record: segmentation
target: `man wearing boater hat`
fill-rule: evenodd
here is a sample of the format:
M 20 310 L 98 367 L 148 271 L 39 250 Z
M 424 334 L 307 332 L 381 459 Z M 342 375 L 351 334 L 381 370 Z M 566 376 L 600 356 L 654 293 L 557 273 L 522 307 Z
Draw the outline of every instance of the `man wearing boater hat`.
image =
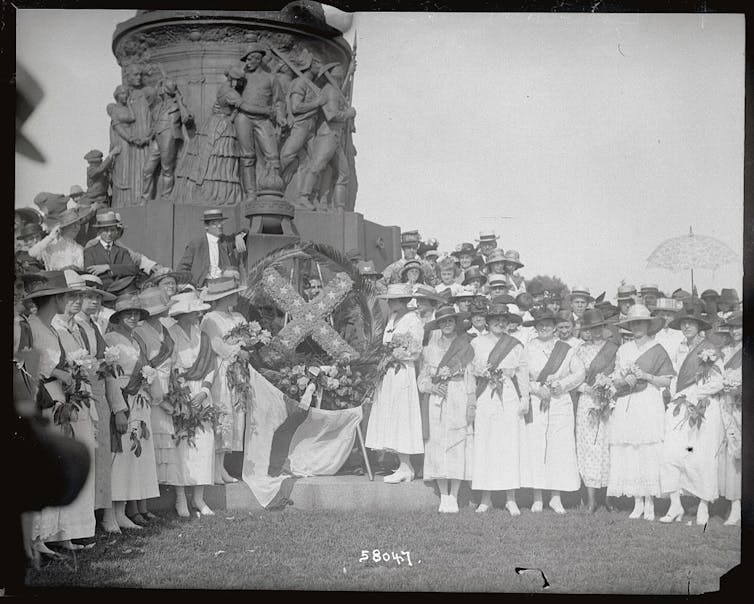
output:
M 497 248 L 497 241 L 500 237 L 493 232 L 495 231 L 481 231 L 479 236 L 477 249 L 484 264 L 486 264 L 489 256 L 492 251 Z
M 227 236 L 223 234 L 223 222 L 227 219 L 220 209 L 211 209 L 203 212 L 203 219 L 205 227 L 205 235 L 191 241 L 187 245 L 184 253 L 176 268 L 177 271 L 187 271 L 191 273 L 193 283 L 198 287 L 203 287 L 207 278 L 219 278 L 225 268 L 238 268 L 239 262 L 238 254 L 246 250 L 244 239 L 248 233 L 248 229 L 243 229 L 233 236 Z
M 394 262 L 384 269 L 383 276 L 386 285 L 401 282 L 401 271 L 406 262 L 413 260 L 418 260 L 422 266 L 424 283 L 433 286 L 437 284 L 437 279 L 429 263 L 418 258 L 417 254 L 419 245 L 421 241 L 421 236 L 417 230 L 406 231 L 401 233 L 401 246 L 404 257 Z

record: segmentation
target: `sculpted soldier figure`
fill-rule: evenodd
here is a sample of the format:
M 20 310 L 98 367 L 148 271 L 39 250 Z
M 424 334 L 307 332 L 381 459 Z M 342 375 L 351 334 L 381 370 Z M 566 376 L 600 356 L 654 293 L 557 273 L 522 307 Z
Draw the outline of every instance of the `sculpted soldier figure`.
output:
M 143 180 L 141 198 L 146 201 L 155 197 L 156 181 L 156 173 L 158 166 L 160 170 L 160 196 L 165 197 L 171 193 L 175 182 L 175 169 L 178 155 L 183 142 L 182 124 L 190 127 L 194 119 L 184 104 L 176 83 L 172 80 L 167 79 L 162 81 L 159 88 L 158 99 L 152 107 L 151 141 L 149 147 L 149 153 L 142 171 Z
M 111 149 L 107 158 L 103 159 L 103 155 L 102 151 L 95 149 L 90 150 L 84 157 L 88 164 L 86 172 L 87 174 L 87 188 L 84 198 L 91 204 L 96 204 L 100 207 L 110 206 L 108 192 L 110 182 L 111 172 L 115 159 L 122 151 L 121 145 Z
M 348 162 L 341 142 L 345 135 L 349 119 L 354 118 L 356 114 L 355 108 L 349 106 L 341 90 L 346 70 L 338 63 L 331 63 L 322 67 L 320 73 L 327 81 L 321 92 L 324 99 L 321 110 L 323 116 L 312 144 L 312 157 L 305 171 L 298 204 L 301 207 L 311 207 L 310 196 L 321 174 L 333 159 L 337 175 L 332 195 L 332 206 L 339 209 L 345 208 L 349 173 Z
M 281 169 L 283 173 L 283 179 L 286 185 L 290 182 L 295 172 L 296 165 L 295 161 L 298 155 L 314 134 L 319 107 L 325 102 L 324 96 L 316 93 L 316 88 L 312 83 L 314 79 L 314 72 L 312 68 L 312 55 L 308 52 L 303 55 L 297 66 L 302 74 L 291 83 L 286 102 L 291 127 L 289 135 L 281 149 L 280 155 Z M 306 204 L 302 207 L 311 208 L 315 207 L 305 198 Z
M 262 60 L 267 51 L 264 45 L 257 43 L 252 43 L 241 60 L 245 62 L 245 71 L 246 83 L 242 95 L 242 104 L 238 107 L 239 112 L 234 121 L 240 153 L 240 164 L 241 179 L 246 195 L 250 197 L 256 194 L 256 164 L 255 141 L 258 145 L 266 163 L 266 180 L 279 178 L 280 165 L 277 139 L 272 119 L 281 125 L 284 121 L 283 107 L 284 103 L 278 82 L 274 75 L 262 69 Z

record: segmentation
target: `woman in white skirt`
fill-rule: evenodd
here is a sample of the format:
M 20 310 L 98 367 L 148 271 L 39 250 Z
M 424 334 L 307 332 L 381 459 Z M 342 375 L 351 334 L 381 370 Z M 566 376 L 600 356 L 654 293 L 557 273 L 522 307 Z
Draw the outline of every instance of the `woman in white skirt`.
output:
M 433 338 L 423 351 L 422 366 L 418 379 L 419 391 L 428 395 L 428 415 L 429 433 L 425 443 L 423 475 L 424 480 L 437 480 L 440 495 L 439 512 L 458 513 L 457 495 L 462 480 L 471 480 L 473 441 L 472 431 L 473 413 L 475 402 L 475 380 L 470 368 L 474 355 L 468 335 L 458 330 L 458 322 L 467 316 L 456 312 L 453 306 L 444 306 L 436 311 L 436 319 L 426 324 L 429 330 L 439 329 L 441 336 Z
M 612 341 L 605 339 L 605 334 L 610 335 L 610 331 L 606 329 L 606 321 L 598 310 L 588 309 L 583 313 L 580 332 L 584 341 L 577 349 L 576 355 L 580 358 L 586 369 L 585 381 L 577 388 L 576 433 L 577 461 L 582 481 L 587 491 L 587 509 L 591 514 L 597 510 L 596 491 L 607 486 L 608 482 L 610 457 L 608 440 L 609 416 L 599 415 L 592 409 L 598 409 L 594 387 L 599 375 L 609 377 L 613 373 L 618 345 Z M 610 510 L 606 496 L 603 503 Z
M 507 333 L 509 322 L 521 323 L 520 317 L 510 313 L 507 304 L 492 303 L 486 315 L 486 320 L 489 332 L 475 337 L 472 342 L 475 354 L 473 365 L 474 372 L 477 376 L 476 389 L 477 404 L 474 425 L 474 452 L 472 482 L 472 489 L 482 491 L 481 501 L 476 511 L 482 513 L 487 511 L 492 507 L 491 491 L 506 491 L 506 508 L 513 517 L 521 514 L 515 499 L 516 490 L 521 486 L 520 459 L 520 439 L 525 428 L 523 415 L 529 408 L 529 378 L 523 346 L 520 341 Z M 490 379 L 489 372 L 498 372 L 497 379 Z
M 116 521 L 121 528 L 137 529 L 142 527 L 126 517 L 125 506 L 128 501 L 142 501 L 160 496 L 157 478 L 157 470 L 151 424 L 151 413 L 149 397 L 150 381 L 156 380 L 134 332 L 139 322 L 148 319 L 148 313 L 143 309 L 138 296 L 125 293 L 115 301 L 115 311 L 110 318 L 111 330 L 104 335 L 106 344 L 115 348 L 118 353 L 117 363 L 124 372 L 116 378 L 107 377 L 106 392 L 111 408 L 119 410 L 112 415 L 111 436 L 112 467 L 111 472 L 113 505 Z
M 736 311 L 722 325 L 729 330 L 730 343 L 722 349 L 724 364 L 724 394 L 722 400 L 722 414 L 725 433 L 725 441 L 719 459 L 719 488 L 721 496 L 731 501 L 731 509 L 724 525 L 739 525 L 741 520 L 742 442 L 741 424 L 742 420 L 741 401 L 742 366 L 742 312 Z
M 384 477 L 384 482 L 392 484 L 413 480 L 415 474 L 409 459 L 410 455 L 424 453 L 420 407 L 415 365 L 421 354 L 424 329 L 421 320 L 415 312 L 409 310 L 407 306 L 412 297 L 412 288 L 408 283 L 389 284 L 386 293 L 377 297 L 387 300 L 390 313 L 383 336 L 383 343 L 387 345 L 400 340 L 405 345 L 395 350 L 393 356 L 400 366 L 389 368 L 377 385 L 370 415 L 365 444 L 368 448 L 395 452 L 399 458 L 400 465 L 394 473 Z
M 653 335 L 663 326 L 663 319 L 651 316 L 650 312 L 644 305 L 633 305 L 629 309 L 626 319 L 615 324 L 631 331 L 633 339 L 621 345 L 616 355 L 615 371 L 612 376 L 617 392 L 616 405 L 610 419 L 610 470 L 608 480 L 607 497 L 632 496 L 635 500 L 635 506 L 628 518 L 637 519 L 643 515 L 646 520 L 654 520 L 654 497 L 660 496 L 660 467 L 662 456 L 664 413 L 662 390 L 668 386 L 675 372 L 670 359 L 662 345 L 654 340 Z
M 582 362 L 575 354 L 574 349 L 555 336 L 556 315 L 548 311 L 537 313 L 533 320 L 524 322 L 523 326 L 536 328 L 537 336 L 526 345 L 525 352 L 530 381 L 531 405 L 525 419 L 526 425 L 522 459 L 522 486 L 534 489 L 532 512 L 542 512 L 542 489 L 551 490 L 549 505 L 557 514 L 565 514 L 560 497 L 560 491 L 577 491 L 580 485 L 576 453 L 573 402 L 569 393 L 583 382 L 585 375 L 585 368 Z
M 210 309 L 210 305 L 200 301 L 197 292 L 190 291 L 173 296 L 169 316 L 178 320 L 169 330 L 175 344 L 173 359 L 173 371 L 184 380 L 192 396 L 191 403 L 194 409 L 213 405 L 210 394 L 214 379 L 216 358 L 207 335 L 200 330 L 200 315 Z M 186 486 L 193 486 L 192 506 L 202 515 L 214 515 L 203 497 L 205 486 L 213 484 L 213 471 L 215 442 L 213 426 L 205 423 L 202 429 L 197 429 L 192 443 L 181 437 L 176 446 L 176 468 L 170 483 L 176 487 L 176 510 L 179 516 L 188 517 L 189 513 L 185 490 Z
M 681 521 L 684 513 L 680 498 L 683 493 L 699 498 L 696 519 L 697 525 L 705 525 L 709 519 L 709 504 L 719 496 L 718 459 L 722 449 L 724 434 L 719 395 L 723 387 L 723 365 L 720 351 L 701 332 L 711 332 L 712 325 L 702 318 L 698 311 L 686 307 L 669 325 L 670 329 L 679 329 L 684 336 L 674 360 L 677 375 L 670 384 L 671 400 L 666 411 L 661 478 L 662 494 L 669 494 L 671 503 L 667 513 L 660 522 Z M 694 419 L 701 412 L 704 418 Z

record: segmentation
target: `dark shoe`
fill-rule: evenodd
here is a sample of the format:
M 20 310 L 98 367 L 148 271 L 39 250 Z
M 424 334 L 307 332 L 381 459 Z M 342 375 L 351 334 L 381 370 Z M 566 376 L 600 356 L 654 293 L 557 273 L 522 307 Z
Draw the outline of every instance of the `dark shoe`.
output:
M 149 522 L 153 522 L 161 520 L 160 519 L 160 517 L 148 511 L 146 512 L 141 514 L 143 518 Z
M 615 508 L 614 507 L 612 503 L 610 502 L 610 498 L 606 496 L 603 504 L 607 512 L 613 512 Z
M 593 514 L 594 514 L 597 508 L 597 503 L 593 501 L 588 503 L 586 508 L 588 513 Z
M 127 516 L 132 522 L 141 526 L 146 526 L 150 523 L 139 513 L 136 514 L 132 516 Z

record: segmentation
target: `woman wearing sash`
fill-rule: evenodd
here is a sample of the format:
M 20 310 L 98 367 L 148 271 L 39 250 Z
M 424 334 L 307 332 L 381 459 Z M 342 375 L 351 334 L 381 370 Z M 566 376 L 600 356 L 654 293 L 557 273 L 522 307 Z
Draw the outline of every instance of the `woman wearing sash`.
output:
M 458 313 L 452 306 L 445 306 L 437 310 L 435 319 L 427 324 L 429 330 L 439 329 L 441 336 L 432 339 L 423 351 L 422 366 L 418 381 L 419 391 L 428 395 L 428 436 L 425 441 L 423 480 L 437 480 L 440 496 L 439 513 L 458 513 L 457 496 L 461 481 L 471 479 L 473 441 L 472 432 L 473 412 L 475 405 L 475 382 L 470 366 L 474 353 L 469 337 L 457 330 L 457 322 L 466 316 Z
M 157 372 L 150 386 L 151 404 L 151 430 L 157 468 L 158 484 L 170 484 L 174 481 L 176 468 L 175 447 L 173 440 L 174 428 L 171 414 L 173 410 L 164 399 L 167 394 L 174 347 L 174 343 L 167 329 L 174 321 L 166 316 L 170 301 L 162 288 L 148 288 L 139 295 L 141 306 L 150 316 L 134 330 L 134 335 L 142 346 L 149 365 Z M 132 507 L 128 512 L 134 522 L 143 525 L 158 518 L 147 510 L 146 500 L 138 502 L 136 511 Z
M 585 381 L 574 391 L 575 397 L 574 402 L 577 406 L 576 417 L 576 442 L 578 466 L 582 481 L 587 490 L 589 512 L 594 513 L 597 507 L 596 490 L 608 486 L 610 454 L 608 436 L 608 417 L 591 410 L 598 409 L 594 387 L 598 376 L 611 376 L 614 370 L 615 358 L 619 346 L 612 341 L 605 339 L 605 332 L 610 333 L 605 327 L 606 322 L 599 310 L 587 309 L 582 317 L 581 334 L 584 342 L 577 350 L 576 354 L 586 368 Z M 606 509 L 611 510 L 606 496 L 604 502 Z
M 173 356 L 173 368 L 184 381 L 192 396 L 191 402 L 193 407 L 211 406 L 213 402 L 210 394 L 214 379 L 216 358 L 211 346 L 209 337 L 200 327 L 201 314 L 211 308 L 209 304 L 201 302 L 196 292 L 188 292 L 175 295 L 169 313 L 177 321 L 169 330 L 175 344 Z M 214 515 L 213 511 L 208 507 L 203 498 L 205 486 L 213 484 L 213 471 L 215 444 L 214 431 L 210 424 L 205 423 L 203 429 L 197 429 L 192 444 L 183 438 L 176 444 L 176 469 L 171 483 L 176 487 L 176 510 L 179 516 L 188 518 L 189 514 L 185 491 L 185 486 L 193 486 L 193 506 L 201 515 Z
M 705 525 L 709 518 L 709 503 L 717 499 L 719 493 L 718 458 L 722 448 L 724 436 L 719 395 L 723 387 L 723 364 L 719 350 L 699 332 L 710 332 L 713 326 L 702 318 L 698 310 L 683 309 L 668 327 L 682 331 L 685 339 L 680 345 L 675 357 L 677 376 L 670 384 L 671 400 L 665 413 L 665 431 L 661 472 L 662 493 L 670 495 L 671 505 L 661 522 L 681 521 L 684 513 L 680 498 L 683 493 L 699 498 L 696 519 L 697 525 Z M 703 417 L 696 417 L 700 412 Z
M 629 310 L 626 319 L 615 324 L 631 331 L 633 339 L 621 345 L 616 355 L 613 383 L 617 390 L 616 405 L 609 422 L 610 466 L 608 481 L 607 496 L 634 496 L 635 506 L 629 518 L 635 519 L 642 516 L 649 521 L 654 519 L 654 497 L 660 496 L 660 467 L 662 459 L 664 412 L 662 389 L 667 387 L 675 373 L 671 361 L 662 345 L 654 341 L 653 335 L 662 327 L 663 321 L 658 317 L 652 317 L 649 310 L 643 305 L 633 305 Z
M 415 474 L 409 459 L 410 455 L 424 453 L 419 396 L 414 365 L 421 355 L 421 345 L 424 329 L 420 318 L 406 306 L 412 297 L 412 286 L 407 283 L 389 284 L 386 293 L 377 297 L 387 300 L 390 313 L 383 336 L 383 344 L 389 346 L 398 335 L 405 344 L 394 358 L 402 365 L 397 368 L 389 368 L 378 384 L 375 393 L 366 434 L 366 448 L 395 452 L 399 458 L 399 467 L 394 473 L 384 477 L 384 482 L 391 484 L 413 480 Z
M 74 270 L 39 272 L 45 279 L 33 282 L 24 300 L 33 300 L 38 309 L 36 313 L 29 316 L 28 320 L 33 350 L 39 353 L 39 388 L 37 401 L 43 416 L 49 419 L 47 429 L 58 432 L 62 430 L 60 425 L 53 422 L 53 414 L 65 399 L 63 387 L 72 383 L 72 376 L 66 369 L 66 351 L 60 333 L 54 327 L 56 313 L 60 312 L 70 319 L 80 306 L 82 293 L 86 291 L 85 282 Z M 69 550 L 83 549 L 81 545 L 73 544 L 71 539 L 92 538 L 95 532 L 94 501 L 94 469 L 92 463 L 85 485 L 72 503 L 66 506 L 44 508 L 41 512 L 33 514 L 31 526 L 32 546 L 36 552 L 53 557 L 58 555 L 48 548 L 45 542 L 59 542 L 62 547 Z M 89 410 L 85 408 L 78 413 L 78 418 L 71 418 L 70 425 L 74 432 L 73 438 L 85 444 L 92 458 L 94 450 L 93 420 Z M 65 340 L 70 352 L 81 348 L 73 336 L 69 335 Z
M 95 499 L 94 510 L 103 509 L 101 527 L 108 533 L 120 533 L 120 529 L 115 519 L 112 507 L 111 486 L 110 419 L 111 410 L 106 396 L 105 379 L 98 377 L 96 367 L 88 371 L 92 393 L 98 417 L 95 428 L 96 451 L 93 461 L 95 468 Z M 99 311 L 103 300 L 113 301 L 116 296 L 97 288 L 93 288 L 84 293 L 80 312 L 75 317 L 85 346 L 89 354 L 96 359 L 98 364 L 103 361 L 106 344 L 96 320 L 94 319 Z M 101 282 L 96 276 L 83 276 L 88 281 L 93 281 L 101 287 Z
M 573 402 L 569 393 L 583 382 L 585 374 L 584 365 L 570 345 L 555 336 L 556 315 L 548 311 L 537 313 L 533 320 L 524 322 L 523 326 L 536 328 L 537 336 L 526 345 L 525 353 L 529 374 L 529 390 L 531 394 L 531 405 L 525 417 L 526 426 L 522 462 L 522 486 L 534 488 L 533 512 L 542 512 L 542 488 L 552 491 L 549 506 L 558 514 L 566 514 L 559 496 L 561 491 L 577 491 L 580 485 L 576 453 Z
M 245 322 L 244 316 L 232 310 L 238 302 L 238 293 L 247 288 L 240 286 L 240 275 L 237 270 L 226 269 L 218 279 L 207 279 L 207 286 L 200 296 L 201 300 L 211 304 L 212 310 L 205 315 L 201 323 L 201 330 L 208 336 L 217 360 L 217 369 L 211 395 L 212 399 L 222 412 L 215 440 L 214 484 L 223 484 L 237 482 L 225 469 L 224 462 L 225 454 L 232 451 L 243 451 L 245 421 L 246 415 L 244 410 L 235 408 L 240 395 L 230 389 L 227 380 L 227 371 L 230 364 L 237 358 L 248 361 L 248 353 L 241 349 L 241 344 L 229 344 L 222 339 L 234 327 Z
M 742 420 L 741 401 L 742 363 L 742 312 L 736 311 L 722 324 L 729 329 L 730 342 L 722 351 L 724 363 L 724 378 L 725 390 L 722 400 L 722 415 L 725 434 L 725 440 L 719 459 L 719 488 L 721 496 L 731 501 L 731 509 L 724 525 L 739 525 L 741 518 L 741 483 L 742 443 L 741 424 Z
M 125 512 L 126 502 L 138 502 L 160 496 L 157 478 L 157 470 L 151 424 L 151 412 L 149 398 L 150 385 L 143 371 L 149 364 L 141 345 L 134 332 L 139 322 L 147 319 L 149 315 L 141 306 L 139 296 L 132 294 L 124 294 L 115 301 L 115 311 L 110 318 L 111 330 L 104 335 L 107 346 L 112 346 L 118 353 L 117 363 L 124 372 L 115 379 L 107 377 L 106 388 L 108 400 L 113 411 L 111 418 L 112 486 L 112 498 L 116 521 L 121 528 L 140 529 L 140 525 L 130 520 Z
M 529 408 L 529 378 L 523 346 L 520 341 L 507 333 L 509 322 L 522 322 L 519 316 L 510 313 L 507 304 L 492 303 L 486 315 L 489 332 L 475 337 L 472 342 L 474 353 L 473 371 L 477 375 L 476 390 L 477 404 L 474 425 L 474 447 L 472 489 L 482 491 L 481 501 L 476 511 L 482 513 L 492 508 L 491 491 L 506 491 L 506 508 L 513 517 L 521 514 L 515 499 L 515 490 L 521 486 L 520 460 L 520 440 L 524 428 L 523 415 Z M 502 375 L 495 379 L 490 379 L 489 372 L 502 371 Z

